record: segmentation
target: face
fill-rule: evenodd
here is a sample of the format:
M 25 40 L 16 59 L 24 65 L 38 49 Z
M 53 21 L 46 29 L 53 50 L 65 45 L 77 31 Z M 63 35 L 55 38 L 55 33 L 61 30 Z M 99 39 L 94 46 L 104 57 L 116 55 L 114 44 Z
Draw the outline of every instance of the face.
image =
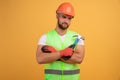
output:
M 69 26 L 71 22 L 71 19 L 74 17 L 62 14 L 57 14 L 58 23 L 58 27 L 63 30 L 66 30 Z

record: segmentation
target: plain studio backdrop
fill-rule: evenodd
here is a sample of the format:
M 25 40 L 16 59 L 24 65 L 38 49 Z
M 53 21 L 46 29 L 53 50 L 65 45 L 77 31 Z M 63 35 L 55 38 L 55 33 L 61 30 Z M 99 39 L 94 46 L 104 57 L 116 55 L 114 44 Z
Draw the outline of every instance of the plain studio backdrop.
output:
M 55 12 L 57 8 L 62 2 L 67 1 L 71 2 L 73 5 L 75 9 L 75 17 L 72 21 L 70 28 L 85 37 L 85 57 L 83 62 L 81 65 L 81 80 L 120 80 L 120 0 L 0 0 L 0 80 L 44 80 L 43 65 L 38 64 L 36 60 L 36 50 L 38 41 L 41 35 L 52 29 L 56 28 L 56 14 Z

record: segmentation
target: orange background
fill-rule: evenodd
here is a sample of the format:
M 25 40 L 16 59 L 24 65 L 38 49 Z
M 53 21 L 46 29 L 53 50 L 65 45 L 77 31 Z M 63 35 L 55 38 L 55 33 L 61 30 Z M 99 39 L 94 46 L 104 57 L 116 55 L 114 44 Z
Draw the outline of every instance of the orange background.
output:
M 36 59 L 36 50 L 38 41 L 40 36 L 50 30 L 55 28 L 56 24 L 56 16 L 55 11 L 60 3 L 65 2 L 63 1 L 68 1 L 72 3 L 75 9 L 76 15 L 72 22 L 70 29 L 71 29 L 79 33 L 85 37 L 85 45 L 86 51 L 84 60 L 82 64 L 81 65 L 81 80 L 120 80 L 120 26 L 120 0 L 0 0 L 0 80 L 43 80 L 44 76 L 43 71 L 43 65 L 41 65 L 37 64 Z

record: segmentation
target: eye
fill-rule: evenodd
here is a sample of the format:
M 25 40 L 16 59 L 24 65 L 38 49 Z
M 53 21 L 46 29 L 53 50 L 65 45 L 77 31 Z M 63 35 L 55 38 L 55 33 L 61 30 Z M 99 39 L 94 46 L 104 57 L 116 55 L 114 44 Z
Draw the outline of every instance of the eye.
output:
M 65 18 L 67 17 L 63 15 L 62 18 L 66 19 Z

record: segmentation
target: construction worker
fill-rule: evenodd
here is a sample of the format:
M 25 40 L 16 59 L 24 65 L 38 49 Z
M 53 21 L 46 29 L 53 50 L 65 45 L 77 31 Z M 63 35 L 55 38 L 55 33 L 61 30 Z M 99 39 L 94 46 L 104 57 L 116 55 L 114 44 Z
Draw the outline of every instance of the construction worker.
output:
M 39 41 L 38 42 L 38 46 L 36 54 L 37 60 L 39 64 L 44 64 L 45 71 L 45 80 L 80 80 L 80 65 L 83 60 L 84 56 L 84 43 L 83 39 L 81 35 L 73 31 L 69 30 L 68 29 L 68 28 L 70 25 L 72 19 L 74 18 L 75 14 L 73 6 L 68 2 L 65 2 L 61 4 L 56 11 L 57 25 L 55 29 L 47 32 L 47 33 L 41 36 Z

